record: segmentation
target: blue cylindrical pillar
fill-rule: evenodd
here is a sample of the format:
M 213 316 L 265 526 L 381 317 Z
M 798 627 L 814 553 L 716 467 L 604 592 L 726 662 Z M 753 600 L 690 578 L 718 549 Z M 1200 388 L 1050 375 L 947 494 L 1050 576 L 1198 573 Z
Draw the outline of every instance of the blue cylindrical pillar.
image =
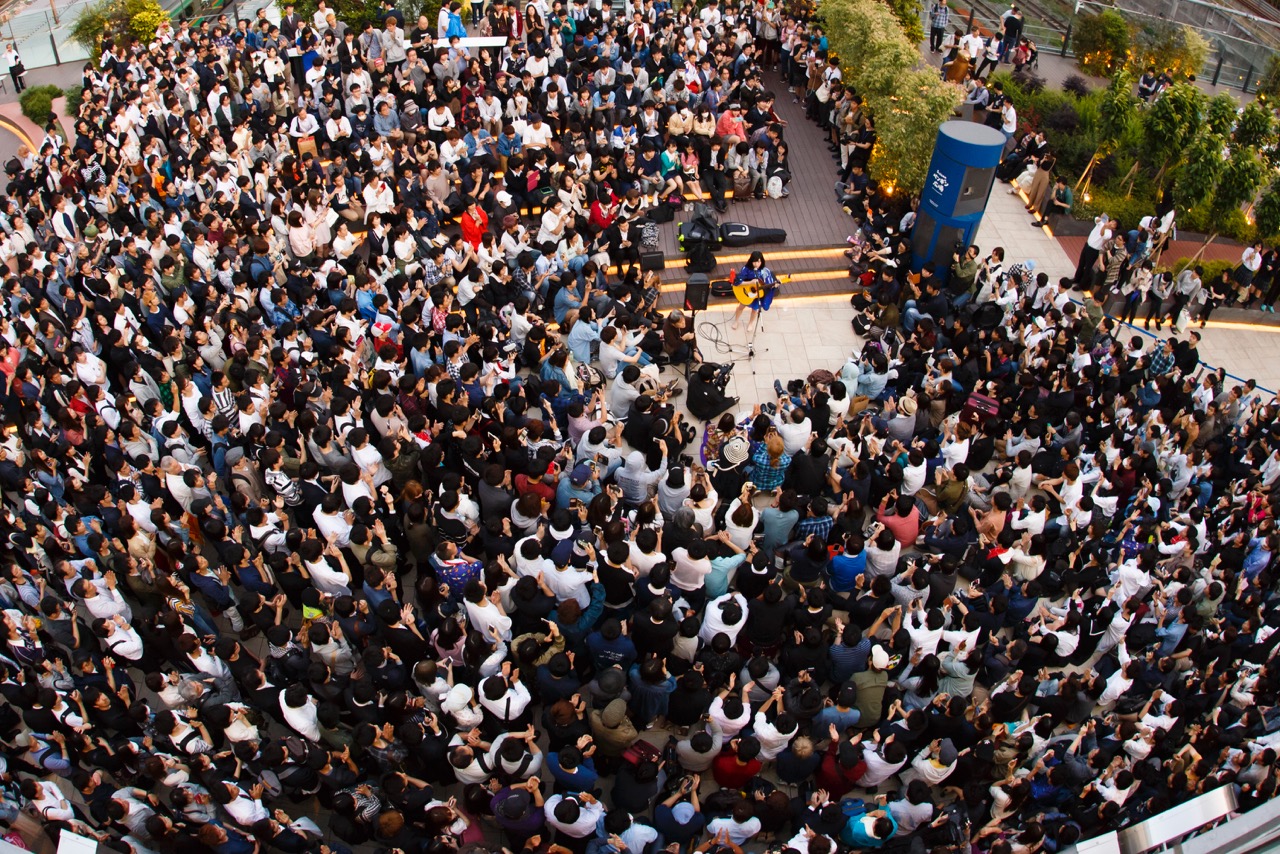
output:
M 917 271 L 928 261 L 934 261 L 943 277 L 950 268 L 952 255 L 957 246 L 971 244 L 980 225 L 1006 140 L 1002 132 L 975 122 L 953 120 L 940 125 L 925 187 L 922 193 L 912 240 L 912 268 Z

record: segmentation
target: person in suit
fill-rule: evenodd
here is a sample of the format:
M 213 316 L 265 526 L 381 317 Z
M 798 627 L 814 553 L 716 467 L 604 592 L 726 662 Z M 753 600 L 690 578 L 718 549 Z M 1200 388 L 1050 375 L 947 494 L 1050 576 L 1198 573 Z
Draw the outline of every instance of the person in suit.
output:
M 636 266 L 639 262 L 639 233 L 628 220 L 621 219 L 616 222 L 605 232 L 609 256 L 612 262 L 618 266 L 620 273 L 624 264 L 629 268 Z
M 294 4 L 290 3 L 285 5 L 284 10 L 285 14 L 282 17 L 280 24 L 280 32 L 282 39 L 288 42 L 295 42 L 299 28 L 302 24 L 302 18 L 294 12 Z

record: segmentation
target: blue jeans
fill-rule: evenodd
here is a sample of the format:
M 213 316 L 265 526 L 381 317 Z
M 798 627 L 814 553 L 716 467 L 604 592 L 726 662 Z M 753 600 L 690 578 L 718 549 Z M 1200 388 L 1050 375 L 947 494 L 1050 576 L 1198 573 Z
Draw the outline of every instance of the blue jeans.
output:
M 633 356 L 639 353 L 639 360 L 635 363 L 639 367 L 643 367 L 652 364 L 653 360 L 643 351 L 633 346 L 626 347 L 624 351 L 627 356 Z
M 913 333 L 918 323 L 921 319 L 933 319 L 931 315 L 918 311 L 916 300 L 909 300 L 905 303 L 902 318 L 903 326 L 908 333 Z

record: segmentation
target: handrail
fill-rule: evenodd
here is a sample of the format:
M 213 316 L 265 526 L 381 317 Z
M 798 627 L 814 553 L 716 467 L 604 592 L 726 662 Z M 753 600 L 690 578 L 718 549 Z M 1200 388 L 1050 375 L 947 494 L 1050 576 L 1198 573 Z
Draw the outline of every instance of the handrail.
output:
M 1205 831 L 1218 822 L 1234 813 L 1238 806 L 1234 789 L 1229 786 L 1222 786 L 1162 812 L 1144 821 L 1120 831 L 1112 831 L 1090 839 L 1064 850 L 1063 854 L 1143 854 Z M 1280 799 L 1260 808 L 1280 807 Z

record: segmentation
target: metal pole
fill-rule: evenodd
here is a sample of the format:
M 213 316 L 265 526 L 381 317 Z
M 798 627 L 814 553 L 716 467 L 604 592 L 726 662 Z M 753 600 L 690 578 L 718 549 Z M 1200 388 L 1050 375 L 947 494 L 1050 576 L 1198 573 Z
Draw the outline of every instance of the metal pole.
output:
M 968 19 L 967 28 L 970 32 L 972 30 L 974 23 L 975 9 L 971 7 Z
M 1247 93 L 1249 92 L 1249 87 L 1254 67 L 1252 63 L 1250 63 L 1244 77 L 1242 88 L 1242 92 Z
M 1225 57 L 1224 53 L 1220 48 L 1217 64 L 1213 76 L 1212 83 L 1214 86 L 1218 85 L 1219 80 Z
M 1060 55 L 1065 58 L 1069 49 L 1069 45 L 1073 30 L 1073 22 L 1069 22 L 1065 33 L 1063 36 L 1063 40 Z

